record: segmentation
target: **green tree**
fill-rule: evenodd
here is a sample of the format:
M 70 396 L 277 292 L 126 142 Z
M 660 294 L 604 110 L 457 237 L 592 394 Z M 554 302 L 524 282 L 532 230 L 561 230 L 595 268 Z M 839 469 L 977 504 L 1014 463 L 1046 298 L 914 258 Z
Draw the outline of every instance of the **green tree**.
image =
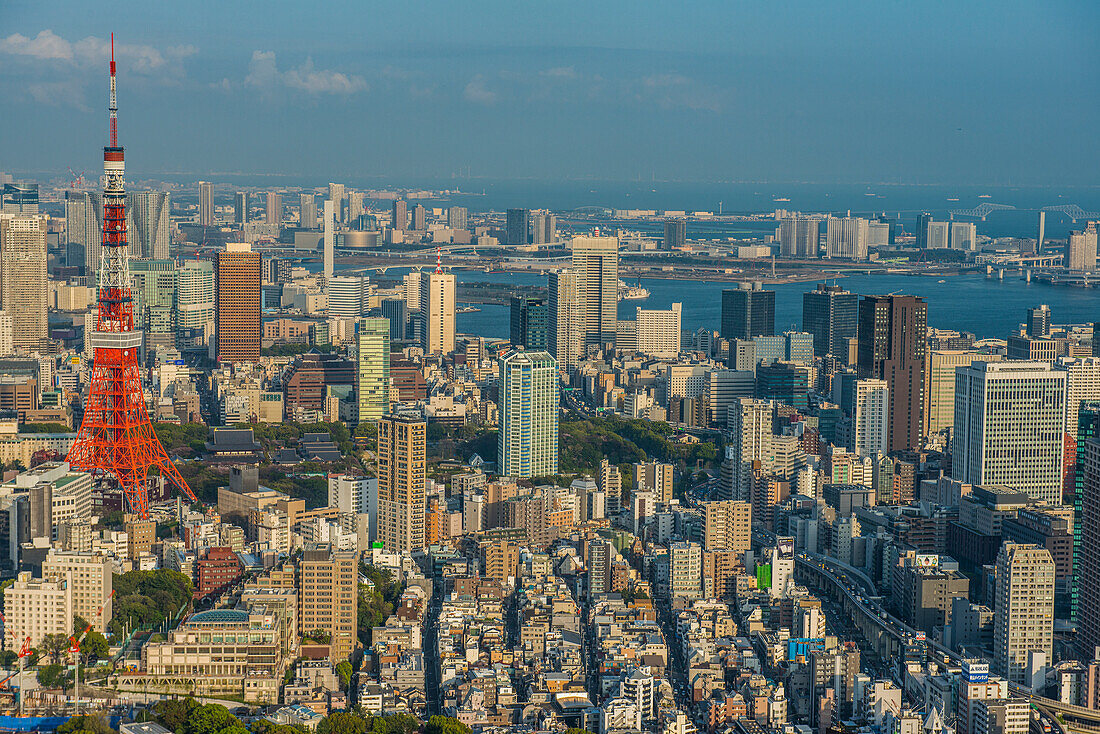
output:
M 367 721 L 361 717 L 351 712 L 336 712 L 326 717 L 317 725 L 317 734 L 367 734 Z
M 342 690 L 347 691 L 350 685 L 351 677 L 353 672 L 351 663 L 345 660 L 337 664 L 335 668 L 335 672 L 339 677 Z
M 314 643 L 323 645 L 331 643 L 331 633 L 322 629 L 315 629 L 305 635 L 305 639 L 312 641 Z
M 174 732 L 184 732 L 190 714 L 200 705 L 191 697 L 184 699 L 169 699 L 156 703 L 153 707 L 153 712 L 156 722 Z
M 41 650 L 46 657 L 54 664 L 60 664 L 62 657 L 68 649 L 69 641 L 65 635 L 61 634 L 49 634 L 44 636 L 41 646 Z
M 183 734 L 218 734 L 232 727 L 238 727 L 247 733 L 240 721 L 224 706 L 217 704 L 199 705 L 190 712 L 183 730 Z
M 12 650 L 0 651 L 0 667 L 7 668 L 14 666 L 17 660 L 17 653 Z
M 84 664 L 89 665 L 107 657 L 109 653 L 109 646 L 103 634 L 93 630 L 88 633 L 80 645 L 80 655 Z
M 429 718 L 423 734 L 471 734 L 470 728 L 455 718 L 446 716 L 434 715 Z
M 91 715 L 82 715 L 80 716 L 75 716 L 59 726 L 55 731 L 59 734 L 113 734 L 115 731 L 103 718 Z
M 39 669 L 36 676 L 38 683 L 45 688 L 59 688 L 64 687 L 67 678 L 65 668 L 59 664 L 49 664 Z

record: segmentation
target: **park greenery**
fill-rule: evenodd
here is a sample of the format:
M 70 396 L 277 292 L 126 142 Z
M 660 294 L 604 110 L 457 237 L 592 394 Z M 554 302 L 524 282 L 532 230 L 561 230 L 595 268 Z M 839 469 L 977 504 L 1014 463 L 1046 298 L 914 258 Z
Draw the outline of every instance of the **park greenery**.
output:
M 180 608 L 191 601 L 193 589 L 191 580 L 185 575 L 170 569 L 159 569 L 152 571 L 132 571 L 112 577 L 115 596 L 113 603 L 114 615 L 107 628 L 114 634 L 121 634 L 125 628 L 132 629 L 136 626 L 150 628 L 159 625 L 167 618 L 175 615 Z
M 22 424 L 19 428 L 19 432 L 25 434 L 69 433 L 72 433 L 72 428 L 62 423 L 52 422 L 44 423 L 28 423 Z

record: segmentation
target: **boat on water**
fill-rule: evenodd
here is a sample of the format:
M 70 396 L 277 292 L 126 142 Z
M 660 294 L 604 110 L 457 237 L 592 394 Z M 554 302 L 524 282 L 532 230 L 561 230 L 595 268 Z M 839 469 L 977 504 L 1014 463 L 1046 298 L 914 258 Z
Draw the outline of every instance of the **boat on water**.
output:
M 941 279 L 936 282 L 938 283 L 946 283 L 946 280 L 942 279 Z
M 782 202 L 790 202 L 789 198 L 784 197 L 782 198 L 774 198 L 773 201 L 777 203 Z
M 482 309 L 472 306 L 464 306 L 456 309 L 456 313 L 469 313 L 480 312 Z
M 634 286 L 630 286 L 619 280 L 618 289 L 618 301 L 629 300 L 644 300 L 650 298 L 650 292 L 639 284 Z

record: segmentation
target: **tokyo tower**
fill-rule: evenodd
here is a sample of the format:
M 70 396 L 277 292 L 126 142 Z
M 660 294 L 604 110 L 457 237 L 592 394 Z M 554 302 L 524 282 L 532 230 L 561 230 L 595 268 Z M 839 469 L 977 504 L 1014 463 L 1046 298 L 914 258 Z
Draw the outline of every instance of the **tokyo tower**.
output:
M 112 33 L 110 71 L 110 145 L 104 148 L 104 175 L 102 248 L 98 275 L 96 331 L 90 336 L 94 352 L 90 388 L 80 430 L 67 458 L 72 468 L 90 472 L 99 480 L 113 483 L 122 490 L 126 510 L 142 518 L 148 518 L 148 494 L 146 479 L 150 468 L 156 467 L 191 500 L 197 499 L 169 458 L 154 432 L 146 408 L 137 356 L 142 340 L 142 332 L 135 330 L 128 258 L 124 182 L 124 152 L 117 139 L 116 69 Z

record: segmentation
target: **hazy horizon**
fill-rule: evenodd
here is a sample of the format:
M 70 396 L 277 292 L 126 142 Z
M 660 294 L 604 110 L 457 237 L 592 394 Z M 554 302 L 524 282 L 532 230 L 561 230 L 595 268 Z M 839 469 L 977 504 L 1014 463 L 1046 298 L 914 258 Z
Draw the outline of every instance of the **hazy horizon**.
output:
M 16 0 L 0 6 L 0 107 L 7 125 L 0 172 L 96 171 L 106 135 L 106 39 L 115 31 L 119 69 L 120 134 L 133 175 L 210 177 L 236 175 L 391 181 L 441 180 L 729 182 L 1092 187 L 1100 151 L 1092 123 L 1100 109 L 1100 54 L 1094 40 L 1100 7 L 1084 2 L 848 3 L 841 7 L 800 0 L 772 6 L 699 1 L 686 7 L 570 2 L 448 4 L 435 1 L 374 7 L 340 1 L 319 8 L 292 3 L 184 4 L 99 3 L 94 19 L 74 0 L 46 5 Z

